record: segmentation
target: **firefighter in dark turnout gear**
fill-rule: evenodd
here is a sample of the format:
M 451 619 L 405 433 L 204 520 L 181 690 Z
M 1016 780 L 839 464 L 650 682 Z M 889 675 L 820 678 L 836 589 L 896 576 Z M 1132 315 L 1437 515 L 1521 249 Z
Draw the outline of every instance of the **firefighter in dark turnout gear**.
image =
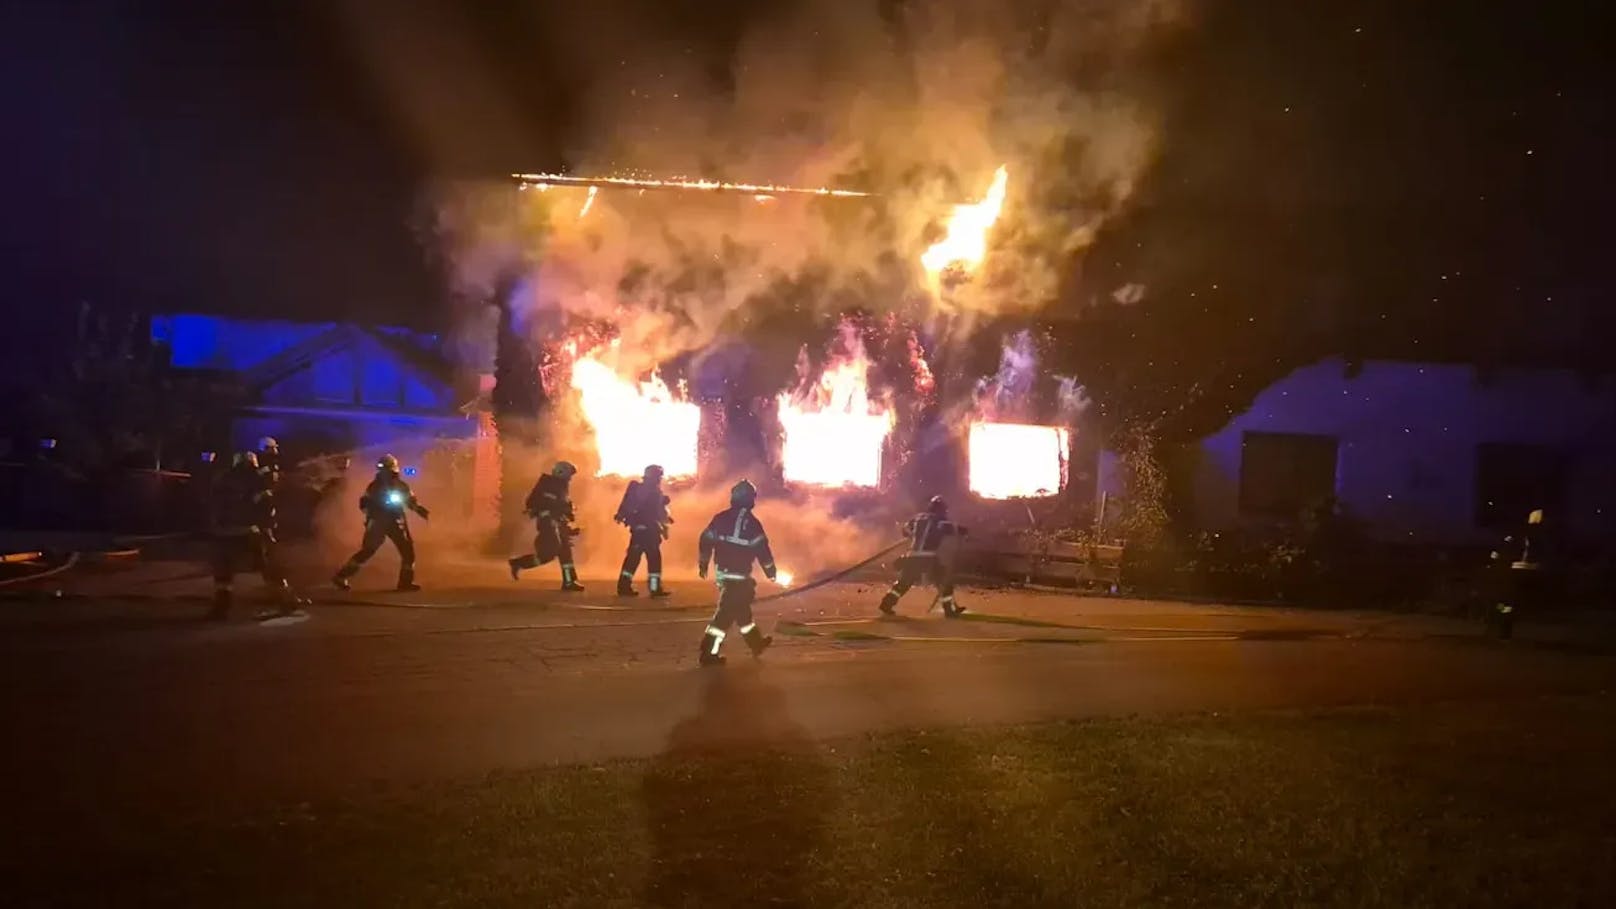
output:
M 663 469 L 658 465 L 650 465 L 645 469 L 643 481 L 631 481 L 613 519 L 629 528 L 630 537 L 616 592 L 621 596 L 636 596 L 632 581 L 643 555 L 646 561 L 650 597 L 659 598 L 669 596 L 662 584 L 661 542 L 668 537 L 668 527 L 674 522 L 667 509 L 670 500 L 662 491 Z
M 550 473 L 541 476 L 530 493 L 525 504 L 525 513 L 535 519 L 534 553 L 507 560 L 513 581 L 518 579 L 522 570 L 536 568 L 553 560 L 560 559 L 561 591 L 580 591 L 584 589 L 577 581 L 571 542 L 578 532 L 571 522 L 576 518 L 569 493 L 570 480 L 577 472 L 574 465 L 566 461 L 558 461 Z
M 718 605 L 704 632 L 700 647 L 699 663 L 705 666 L 723 664 L 719 649 L 731 625 L 736 624 L 754 657 L 760 656 L 773 640 L 757 629 L 751 607 L 756 595 L 756 581 L 750 576 L 754 559 L 770 581 L 777 581 L 777 570 L 764 528 L 753 512 L 757 489 L 749 482 L 743 479 L 731 489 L 731 507 L 713 517 L 700 537 L 698 572 L 704 580 L 708 575 L 709 563 L 716 561 Z
M 1544 525 L 1544 510 L 1536 509 L 1529 513 L 1524 529 L 1504 538 L 1501 548 L 1491 553 L 1496 579 L 1501 588 L 1487 616 L 1488 626 L 1498 638 L 1507 639 L 1512 637 L 1515 619 L 1520 612 L 1542 606 L 1549 583 L 1545 557 L 1549 547 Z
M 265 437 L 259 439 L 257 452 L 258 472 L 266 478 L 272 491 L 276 489 L 281 478 L 282 463 L 278 441 L 272 437 Z
M 899 576 L 880 603 L 879 608 L 883 614 L 892 615 L 899 600 L 917 582 L 928 580 L 936 587 L 945 617 L 955 618 L 966 611 L 955 604 L 951 566 L 943 564 L 939 552 L 944 541 L 950 537 L 964 537 L 967 532 L 965 528 L 949 520 L 946 502 L 939 495 L 931 499 L 927 509 L 904 524 L 904 531 L 911 541 L 910 552 L 899 559 Z
M 274 526 L 273 490 L 253 451 L 244 451 L 235 455 L 231 467 L 219 478 L 214 497 L 212 566 L 215 584 L 214 599 L 210 617 L 220 619 L 227 617 L 233 602 L 233 583 L 235 575 L 244 571 L 258 571 L 270 593 L 280 614 L 291 614 L 298 600 L 290 591 L 279 561 Z
M 360 498 L 359 507 L 365 516 L 365 528 L 361 548 L 339 569 L 332 582 L 340 589 L 349 590 L 349 580 L 377 551 L 385 540 L 391 540 L 398 551 L 400 564 L 397 587 L 398 591 L 413 591 L 421 589 L 414 582 L 415 551 L 407 520 L 407 513 L 412 511 L 424 519 L 429 519 L 429 511 L 418 502 L 400 473 L 397 459 L 389 453 L 378 460 L 377 473 Z

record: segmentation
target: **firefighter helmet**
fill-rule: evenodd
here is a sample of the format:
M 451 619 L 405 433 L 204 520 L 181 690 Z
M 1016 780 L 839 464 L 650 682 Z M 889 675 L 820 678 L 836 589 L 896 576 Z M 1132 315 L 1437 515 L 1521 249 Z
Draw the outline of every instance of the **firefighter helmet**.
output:
M 935 515 L 946 515 L 948 510 L 947 504 L 944 498 L 940 495 L 931 497 L 928 504 L 928 512 Z
M 730 492 L 730 498 L 732 506 L 749 507 L 755 506 L 757 489 L 750 481 L 743 479 L 733 486 Z
M 563 479 L 569 479 L 577 473 L 577 467 L 570 462 L 563 460 L 556 462 L 552 471 L 554 475 Z
M 252 469 L 256 470 L 259 466 L 256 452 L 249 450 L 238 452 L 233 456 L 232 462 L 233 466 L 239 467 L 244 465 Z
M 399 463 L 397 458 L 391 454 L 383 454 L 377 462 L 377 469 L 383 471 L 394 473 L 399 472 Z
M 647 482 L 653 482 L 660 481 L 664 475 L 664 468 L 659 465 L 653 464 L 646 467 L 644 473 L 644 480 Z

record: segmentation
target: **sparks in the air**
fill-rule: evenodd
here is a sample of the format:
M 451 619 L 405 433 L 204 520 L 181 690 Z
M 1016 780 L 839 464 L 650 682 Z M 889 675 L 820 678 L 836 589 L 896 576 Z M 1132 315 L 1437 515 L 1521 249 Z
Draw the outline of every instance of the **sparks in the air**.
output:
M 579 212 L 579 219 L 588 214 L 594 203 L 598 190 L 597 186 L 591 185 L 588 189 L 587 197 Z

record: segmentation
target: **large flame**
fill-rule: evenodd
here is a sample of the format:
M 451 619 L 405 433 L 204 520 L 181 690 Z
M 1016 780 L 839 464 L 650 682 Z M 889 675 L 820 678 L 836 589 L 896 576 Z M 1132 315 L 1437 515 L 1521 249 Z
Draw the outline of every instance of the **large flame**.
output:
M 1032 498 L 1057 494 L 1064 486 L 1069 458 L 1069 431 L 1064 427 L 1010 423 L 976 422 L 971 425 L 968 442 L 969 484 L 972 493 L 987 499 Z
M 782 457 L 785 480 L 823 487 L 877 487 L 881 480 L 882 450 L 893 425 L 892 410 L 870 397 L 868 385 L 869 359 L 855 329 L 843 327 L 844 353 L 828 365 L 815 381 L 805 381 L 795 394 L 780 394 L 778 414 L 784 434 Z M 799 372 L 806 380 L 808 363 L 805 349 L 799 356 Z
M 655 373 L 645 382 L 623 377 L 607 360 L 615 360 L 620 342 L 614 341 L 605 348 L 593 351 L 572 362 L 571 384 L 580 394 L 583 414 L 593 428 L 600 465 L 597 476 L 639 477 L 649 464 L 660 464 L 668 478 L 691 477 L 698 472 L 698 438 L 701 415 L 699 406 L 678 396 Z
M 921 262 L 934 289 L 941 285 L 944 273 L 953 270 L 969 273 L 979 266 L 986 254 L 988 233 L 999 217 L 1005 200 L 1008 181 L 1007 166 L 1001 166 L 996 172 L 992 183 L 982 200 L 974 204 L 956 205 L 949 220 L 945 237 L 926 250 L 921 257 Z

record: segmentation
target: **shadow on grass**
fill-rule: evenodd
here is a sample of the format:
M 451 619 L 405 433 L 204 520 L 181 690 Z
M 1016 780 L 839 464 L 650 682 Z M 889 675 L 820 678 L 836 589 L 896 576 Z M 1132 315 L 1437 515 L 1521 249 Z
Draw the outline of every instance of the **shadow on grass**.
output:
M 836 791 L 831 775 L 804 730 L 791 721 L 783 696 L 761 673 L 750 668 L 711 672 L 704 680 L 697 713 L 674 726 L 665 751 L 647 768 L 642 787 L 652 851 L 643 898 L 648 905 L 806 905 L 810 873 L 807 862 L 823 848 L 828 813 L 833 810 Z

